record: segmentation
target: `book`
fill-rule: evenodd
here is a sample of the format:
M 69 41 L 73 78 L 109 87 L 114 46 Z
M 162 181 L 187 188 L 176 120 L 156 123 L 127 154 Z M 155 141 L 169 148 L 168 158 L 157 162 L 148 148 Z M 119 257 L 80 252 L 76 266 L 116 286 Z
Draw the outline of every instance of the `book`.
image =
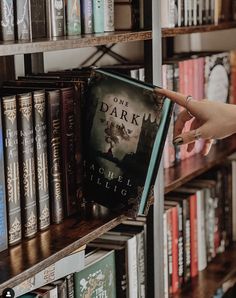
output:
M 0 112 L 0 166 L 1 170 L 0 177 L 0 252 L 8 248 L 8 240 L 7 221 L 7 217 L 6 212 L 7 204 L 6 199 L 7 201 L 5 186 L 5 178 L 4 157 L 4 141 L 3 130 L 2 115 Z M 2 107 L 1 110 L 2 112 Z
M 175 27 L 175 0 L 162 0 L 161 3 L 161 27 L 164 28 L 171 28 Z
M 81 0 L 81 13 L 82 29 L 82 33 L 86 34 L 90 34 L 93 33 L 94 28 L 93 19 L 93 0 Z
M 24 237 L 30 238 L 36 234 L 38 228 L 37 219 L 36 192 L 35 165 L 34 137 L 33 114 L 32 93 L 23 93 L 17 95 L 18 122 L 19 152 L 20 185 L 21 198 L 22 214 L 23 222 L 22 226 L 23 232 Z
M 29 12 L 30 16 L 30 34 L 31 39 L 42 38 L 46 37 L 47 33 L 46 26 L 46 0 L 29 0 L 30 2 L 30 8 Z
M 85 265 L 85 246 L 83 246 L 77 250 L 44 269 L 21 283 L 15 286 L 13 289 L 15 293 L 16 297 L 23 295 L 28 292 L 33 291 L 36 289 L 60 279 L 66 277 L 71 274 L 79 271 L 83 269 Z
M 85 268 L 79 272 L 74 273 L 75 293 L 75 298 L 90 297 L 103 297 L 116 298 L 116 291 L 115 282 L 116 278 L 115 273 L 115 254 L 113 250 L 111 251 L 98 250 L 85 259 Z
M 2 96 L 2 113 L 3 121 L 4 149 L 5 169 L 6 169 L 5 173 L 7 202 L 7 206 L 8 212 L 7 211 L 8 223 L 8 239 L 9 245 L 15 244 L 21 241 L 22 235 L 21 213 L 20 200 L 20 191 L 19 168 L 18 143 L 17 114 L 16 97 L 12 95 L 13 96 Z
M 104 31 L 107 32 L 111 32 L 115 30 L 114 27 L 114 0 L 104 0 Z
M 148 199 L 151 195 L 164 145 L 171 116 L 172 105 L 168 99 L 157 97 L 154 86 L 123 76 L 101 70 L 95 70 L 88 87 L 88 91 L 86 97 L 86 127 L 85 134 L 86 138 L 85 143 L 85 196 L 88 201 L 95 201 L 114 210 L 123 211 L 131 216 L 136 216 L 142 214 L 146 214 L 149 204 Z
M 94 33 L 103 33 L 104 31 L 104 0 L 93 0 L 93 19 L 94 29 Z
M 4 0 L 0 2 L 0 14 L 1 18 L 0 29 L 0 39 L 4 41 L 15 40 L 14 23 L 14 17 L 13 0 Z
M 17 36 L 18 40 L 30 40 L 31 35 L 30 28 L 30 4 L 29 0 L 17 0 L 16 2 L 15 0 L 16 6 L 16 18 Z
M 48 169 L 47 137 L 46 112 L 46 104 L 45 91 L 41 90 L 37 91 L 33 91 L 33 100 L 34 122 L 35 150 L 36 176 L 37 177 L 36 181 L 37 187 L 36 187 L 38 206 L 38 211 L 39 229 L 42 230 L 46 229 L 50 224 L 50 214 L 49 193 L 49 189 L 48 176 L 49 178 Z
M 47 36 L 49 37 L 53 37 L 64 36 L 65 34 L 65 5 L 63 0 L 46 0 L 46 10 L 47 30 Z
M 67 23 L 67 35 L 80 35 L 81 33 L 81 11 L 80 0 L 67 0 L 66 10 L 66 14 L 67 18 L 66 17 Z
M 114 22 L 115 30 L 126 30 L 139 29 L 140 22 L 139 15 L 139 1 L 129 1 L 125 2 L 115 2 L 114 5 Z

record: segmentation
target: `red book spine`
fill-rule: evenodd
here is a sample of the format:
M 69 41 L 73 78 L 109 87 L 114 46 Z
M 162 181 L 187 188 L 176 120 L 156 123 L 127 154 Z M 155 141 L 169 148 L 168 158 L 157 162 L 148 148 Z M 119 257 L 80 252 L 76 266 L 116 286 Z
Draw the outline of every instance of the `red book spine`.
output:
M 179 287 L 178 265 L 178 208 L 176 207 L 171 208 L 172 212 L 172 254 L 173 267 L 172 278 L 172 289 L 173 293 L 177 292 Z
M 198 251 L 197 232 L 197 203 L 196 194 L 190 196 L 190 237 L 191 257 L 191 276 L 192 278 L 198 275 Z

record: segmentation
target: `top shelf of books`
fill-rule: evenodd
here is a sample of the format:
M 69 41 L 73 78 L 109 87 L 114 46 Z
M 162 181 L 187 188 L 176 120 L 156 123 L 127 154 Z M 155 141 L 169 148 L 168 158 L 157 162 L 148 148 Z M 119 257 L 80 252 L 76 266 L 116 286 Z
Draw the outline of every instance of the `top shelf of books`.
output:
M 215 31 L 224 30 L 235 28 L 236 28 L 236 21 L 230 21 L 232 22 L 227 22 L 221 23 L 217 25 L 212 24 L 208 25 L 191 26 L 187 27 L 183 27 L 167 28 L 163 28 L 162 31 L 162 37 L 173 37 L 179 35 L 197 33 L 211 32 Z

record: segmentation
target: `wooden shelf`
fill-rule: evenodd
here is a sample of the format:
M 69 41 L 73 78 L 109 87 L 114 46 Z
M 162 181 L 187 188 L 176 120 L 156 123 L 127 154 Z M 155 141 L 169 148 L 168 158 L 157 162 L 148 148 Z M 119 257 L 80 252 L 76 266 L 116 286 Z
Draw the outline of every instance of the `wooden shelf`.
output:
M 236 151 L 236 137 L 235 135 L 231 137 L 220 142 L 216 145 L 214 145 L 210 152 L 208 156 L 205 157 L 200 154 L 194 156 L 183 161 L 174 167 L 168 168 L 170 169 L 165 169 L 164 177 L 165 187 L 165 193 L 167 193 L 182 185 L 197 176 L 214 166 L 221 163 L 225 160 L 227 156 Z
M 134 32 L 128 31 L 117 31 L 109 33 L 94 34 L 88 35 L 84 35 L 80 37 L 76 36 L 64 37 L 49 39 L 42 39 L 38 40 L 23 42 L 0 42 L 0 56 L 3 56 L 19 54 L 26 54 L 44 52 L 62 50 L 80 48 L 102 45 L 112 43 L 118 43 L 143 40 L 148 40 L 152 39 L 152 30 L 147 30 L 145 31 L 138 31 Z
M 233 22 L 228 22 L 222 23 L 218 25 L 211 24 L 211 25 L 192 26 L 186 27 L 165 28 L 162 29 L 162 37 L 173 37 L 178 35 L 196 33 L 200 33 L 216 31 L 220 30 L 224 30 L 234 28 L 236 28 L 236 23 L 235 21 Z
M 200 272 L 196 278 L 195 278 L 180 291 L 176 294 L 171 297 L 174 298 L 208 298 L 213 296 L 215 292 L 222 284 L 227 279 L 227 275 L 229 275 L 236 270 L 236 246 L 235 244 L 225 252 L 216 256 L 216 257 L 208 266 L 204 271 Z
M 110 213 L 106 208 L 96 205 L 92 205 L 83 217 L 80 216 L 65 220 L 62 224 L 57 225 L 53 225 L 46 231 L 38 234 L 36 237 L 29 240 L 25 240 L 20 244 L 10 248 L 0 253 L 0 295 L 5 288 L 9 287 L 13 287 L 43 269 L 72 252 L 78 248 L 100 236 L 102 234 L 116 226 L 126 219 L 123 215 L 119 216 Z

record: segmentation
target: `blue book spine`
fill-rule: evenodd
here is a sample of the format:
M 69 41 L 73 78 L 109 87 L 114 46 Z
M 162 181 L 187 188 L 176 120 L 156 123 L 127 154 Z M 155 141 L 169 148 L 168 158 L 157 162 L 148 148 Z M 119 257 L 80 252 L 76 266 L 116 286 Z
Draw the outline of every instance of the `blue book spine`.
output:
M 1 112 L 0 114 L 0 163 L 0 170 L 1 168 L 0 175 L 0 251 L 7 249 L 8 245 L 7 222 L 6 217 L 6 200 L 5 183 L 4 164 L 3 145 L 3 138 L 2 125 Z
M 93 33 L 93 0 L 81 0 L 81 13 L 82 29 L 82 33 L 86 34 L 90 34 Z
M 104 31 L 104 0 L 93 0 L 93 15 L 94 29 L 94 33 L 103 33 Z

